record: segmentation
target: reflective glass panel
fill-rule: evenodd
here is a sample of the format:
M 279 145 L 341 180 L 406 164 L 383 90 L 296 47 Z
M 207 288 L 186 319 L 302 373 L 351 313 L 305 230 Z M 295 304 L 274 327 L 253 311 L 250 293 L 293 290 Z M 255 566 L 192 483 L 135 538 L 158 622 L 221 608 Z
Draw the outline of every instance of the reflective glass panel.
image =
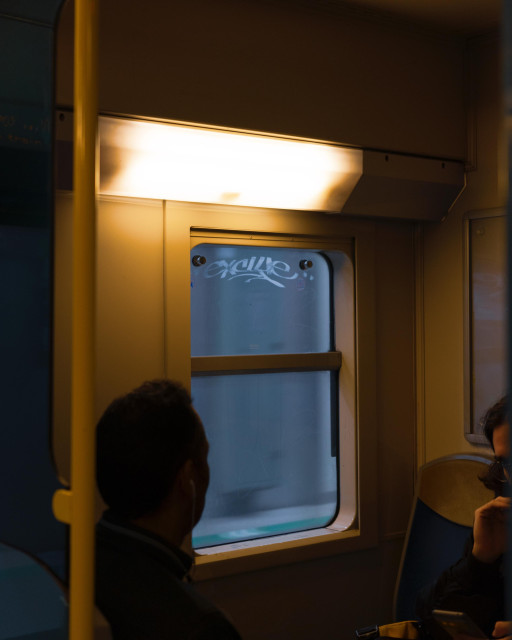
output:
M 195 408 L 202 418 L 210 445 L 209 458 L 211 477 L 204 514 L 193 533 L 193 544 L 197 548 L 326 526 L 334 517 L 337 510 L 337 473 L 336 440 L 332 436 L 336 413 L 331 389 L 337 376 L 333 372 L 314 372 L 272 373 L 199 377 L 192 379 L 192 394 Z
M 330 288 L 330 266 L 327 258 L 318 252 L 292 248 L 201 244 L 191 251 L 191 326 L 192 356 L 300 353 L 329 351 L 331 347 Z

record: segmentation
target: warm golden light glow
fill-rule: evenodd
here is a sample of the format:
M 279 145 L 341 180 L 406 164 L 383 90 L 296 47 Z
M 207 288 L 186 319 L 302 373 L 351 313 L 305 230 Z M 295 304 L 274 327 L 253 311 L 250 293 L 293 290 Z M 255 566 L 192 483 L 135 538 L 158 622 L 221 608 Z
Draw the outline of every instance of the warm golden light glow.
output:
M 100 122 L 100 192 L 104 194 L 147 198 L 287 209 L 339 211 L 362 173 L 362 151 L 321 143 L 160 123 L 101 117 Z

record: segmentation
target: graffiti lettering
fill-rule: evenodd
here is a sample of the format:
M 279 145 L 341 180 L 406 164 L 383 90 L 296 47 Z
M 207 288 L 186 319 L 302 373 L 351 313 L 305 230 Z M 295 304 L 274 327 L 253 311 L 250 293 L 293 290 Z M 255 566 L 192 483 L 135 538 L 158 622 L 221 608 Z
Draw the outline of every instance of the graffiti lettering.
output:
M 264 280 L 278 287 L 282 288 L 286 285 L 276 279 L 287 280 L 294 280 L 300 275 L 296 272 L 290 275 L 291 269 L 290 265 L 282 261 L 263 256 L 258 257 L 252 256 L 251 258 L 237 259 L 229 261 L 222 259 L 209 264 L 205 272 L 205 277 L 208 278 L 218 277 L 222 279 L 246 278 L 244 282 L 250 282 L 254 280 Z

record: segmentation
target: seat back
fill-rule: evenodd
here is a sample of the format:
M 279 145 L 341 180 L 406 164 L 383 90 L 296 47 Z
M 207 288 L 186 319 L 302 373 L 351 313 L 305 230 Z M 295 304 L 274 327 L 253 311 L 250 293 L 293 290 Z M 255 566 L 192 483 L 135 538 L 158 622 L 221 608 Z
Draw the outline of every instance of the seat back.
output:
M 66 640 L 68 636 L 68 609 L 65 590 L 56 577 L 39 561 L 34 557 L 9 545 L 0 543 L 0 640 L 6 640 L 11 638 L 37 640 Z
M 61 580 L 38 558 L 4 543 L 0 543 L 0 640 L 68 640 L 68 597 L 67 588 Z M 99 610 L 94 608 L 94 640 L 112 640 L 110 626 Z
M 460 454 L 440 458 L 424 465 L 419 471 L 417 485 L 403 551 L 395 590 L 394 605 L 394 620 L 415 619 L 415 604 L 418 593 L 425 586 L 435 581 L 443 571 L 460 558 L 466 541 L 472 529 L 474 512 L 480 506 L 494 497 L 493 493 L 484 487 L 478 477 L 485 474 L 488 464 L 493 460 L 489 457 Z

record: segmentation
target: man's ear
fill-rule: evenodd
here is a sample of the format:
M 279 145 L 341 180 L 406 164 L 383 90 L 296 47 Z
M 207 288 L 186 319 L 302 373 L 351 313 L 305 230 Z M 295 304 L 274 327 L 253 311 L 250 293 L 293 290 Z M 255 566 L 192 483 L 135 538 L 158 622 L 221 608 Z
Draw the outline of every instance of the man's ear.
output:
M 183 464 L 178 473 L 177 484 L 181 492 L 187 495 L 191 495 L 195 494 L 195 467 L 193 461 L 189 457 Z

